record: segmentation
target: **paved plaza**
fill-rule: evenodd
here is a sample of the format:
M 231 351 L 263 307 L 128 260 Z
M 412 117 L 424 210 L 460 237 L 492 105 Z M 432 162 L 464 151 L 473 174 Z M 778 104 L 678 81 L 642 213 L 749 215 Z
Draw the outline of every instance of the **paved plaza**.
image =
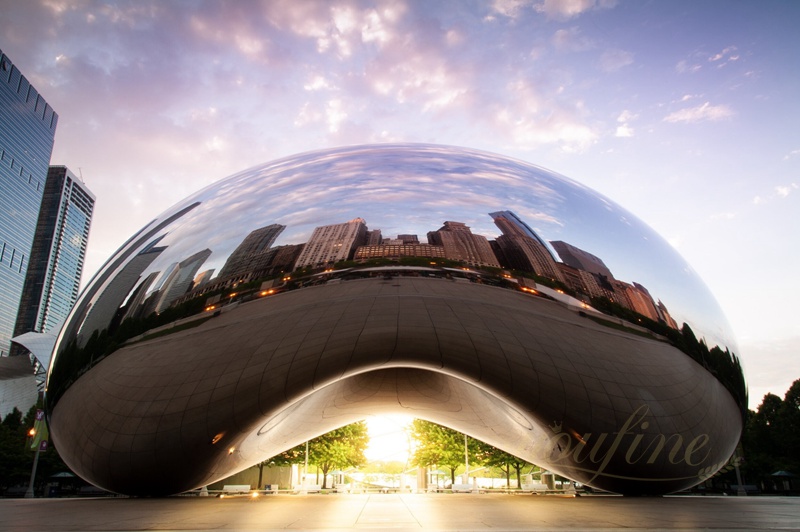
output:
M 218 531 L 259 530 L 512 530 L 800 530 L 800 498 L 768 497 L 700 497 L 628 498 L 612 496 L 586 496 L 575 498 L 547 496 L 496 494 L 374 494 L 368 495 L 269 495 L 256 498 L 217 498 L 181 497 L 157 499 L 0 499 L 0 531 L 147 531 L 210 530 Z

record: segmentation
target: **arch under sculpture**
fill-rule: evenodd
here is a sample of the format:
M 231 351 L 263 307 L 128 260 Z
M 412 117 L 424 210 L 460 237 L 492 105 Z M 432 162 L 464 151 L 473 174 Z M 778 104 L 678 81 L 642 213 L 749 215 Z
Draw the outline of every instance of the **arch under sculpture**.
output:
M 136 495 L 167 495 L 202 486 L 246 468 L 320 434 L 377 413 L 400 412 L 446 425 L 576 481 L 623 494 L 661 494 L 691 487 L 719 470 L 731 456 L 740 436 L 747 389 L 725 320 L 705 287 L 670 247 L 632 215 L 591 190 L 540 168 L 488 153 L 431 145 L 382 145 L 345 148 L 299 155 L 247 170 L 202 190 L 147 225 L 112 256 L 84 292 L 59 336 L 48 377 L 46 407 L 54 442 L 68 465 L 86 480 L 112 491 Z

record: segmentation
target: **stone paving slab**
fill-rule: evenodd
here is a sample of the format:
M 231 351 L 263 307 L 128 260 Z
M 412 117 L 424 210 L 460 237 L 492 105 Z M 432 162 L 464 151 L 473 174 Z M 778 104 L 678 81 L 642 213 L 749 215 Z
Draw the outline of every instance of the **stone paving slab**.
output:
M 521 530 L 600 530 L 604 531 L 631 530 L 800 530 L 800 498 L 776 497 L 694 497 L 628 498 L 609 496 L 586 496 L 575 498 L 527 495 L 493 494 L 374 494 L 370 495 L 280 495 L 218 499 L 214 498 L 184 497 L 157 499 L 0 499 L 0 531 L 111 531 L 116 532 L 137 531 L 340 530 L 443 530 L 448 531 Z

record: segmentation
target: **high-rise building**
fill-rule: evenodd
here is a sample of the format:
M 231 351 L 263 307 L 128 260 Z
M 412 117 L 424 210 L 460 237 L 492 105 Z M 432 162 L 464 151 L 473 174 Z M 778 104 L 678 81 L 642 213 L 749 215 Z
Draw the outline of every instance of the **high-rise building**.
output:
M 532 271 L 541 276 L 564 282 L 563 276 L 557 265 L 554 255 L 544 240 L 513 212 L 509 211 L 497 211 L 489 214 L 503 234 L 496 239 L 498 247 L 502 250 L 502 254 L 508 262 L 502 266 L 523 271 Z
M 249 257 L 262 253 L 270 248 L 276 239 L 285 228 L 285 226 L 278 224 L 273 224 L 257 229 L 249 233 L 228 258 L 219 275 L 220 279 L 240 274 L 246 272 L 248 268 Z
M 357 247 L 366 243 L 367 233 L 367 226 L 365 220 L 360 217 L 345 223 L 316 227 L 295 263 L 295 270 L 308 266 L 314 267 L 330 265 L 336 262 L 347 260 L 352 258 Z
M 0 49 L 0 356 L 8 356 L 24 284 L 51 156 L 58 116 L 6 55 Z
M 57 332 L 56 328 L 63 322 L 77 299 L 84 262 L 95 198 L 85 185 L 64 166 L 51 166 L 48 172 L 40 211 L 15 328 L 14 337 L 27 332 Z
M 612 274 L 601 258 L 566 242 L 560 241 L 551 241 L 550 243 L 556 251 L 563 262 L 577 269 L 604 276 L 608 279 L 614 279 Z
M 473 234 L 468 226 L 461 222 L 447 221 L 438 231 L 432 231 L 427 234 L 429 243 L 436 246 L 443 246 L 445 258 L 459 261 L 478 266 L 501 267 L 487 239 L 480 235 Z
M 195 275 L 208 258 L 213 252 L 209 249 L 205 249 L 188 257 L 179 263 L 172 271 L 161 289 L 161 295 L 155 308 L 156 312 L 161 313 L 167 308 L 177 299 L 184 295 L 187 291 L 191 289 Z
M 35 378 L 29 361 L 9 356 L 11 349 L 11 339 L 13 335 L 32 247 L 58 120 L 58 116 L 6 55 L 0 49 L 0 418 L 16 407 L 25 410 L 35 402 L 38 394 Z
M 373 230 L 369 230 L 367 233 L 366 241 L 365 245 L 371 246 L 376 245 L 380 245 L 382 242 L 382 234 L 380 229 L 375 229 Z

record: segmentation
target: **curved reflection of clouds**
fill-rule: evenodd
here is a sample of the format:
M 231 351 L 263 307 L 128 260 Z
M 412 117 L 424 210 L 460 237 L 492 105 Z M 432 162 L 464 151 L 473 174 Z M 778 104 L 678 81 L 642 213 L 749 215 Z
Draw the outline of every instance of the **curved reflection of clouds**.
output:
M 168 248 L 142 274 L 142 279 L 151 272 L 168 270 L 168 266 L 207 247 L 213 252 L 201 269 L 215 268 L 219 273 L 228 256 L 251 230 L 276 223 L 287 226 L 273 245 L 305 243 L 315 227 L 363 218 L 370 229 L 380 229 L 385 239 L 401 233 L 416 234 L 425 243 L 427 232 L 439 229 L 445 221 L 458 221 L 491 240 L 501 234 L 488 213 L 503 210 L 513 211 L 547 241 L 562 240 L 600 257 L 617 279 L 644 284 L 656 300 L 662 300 L 676 320 L 689 323 L 711 345 L 719 344 L 737 351 L 725 320 L 709 291 L 672 247 L 638 219 L 608 199 L 582 185 L 528 163 L 474 150 L 430 145 L 376 145 L 339 148 L 293 156 L 242 171 L 195 194 L 183 203 L 202 202 L 197 208 L 168 227 L 160 244 Z

